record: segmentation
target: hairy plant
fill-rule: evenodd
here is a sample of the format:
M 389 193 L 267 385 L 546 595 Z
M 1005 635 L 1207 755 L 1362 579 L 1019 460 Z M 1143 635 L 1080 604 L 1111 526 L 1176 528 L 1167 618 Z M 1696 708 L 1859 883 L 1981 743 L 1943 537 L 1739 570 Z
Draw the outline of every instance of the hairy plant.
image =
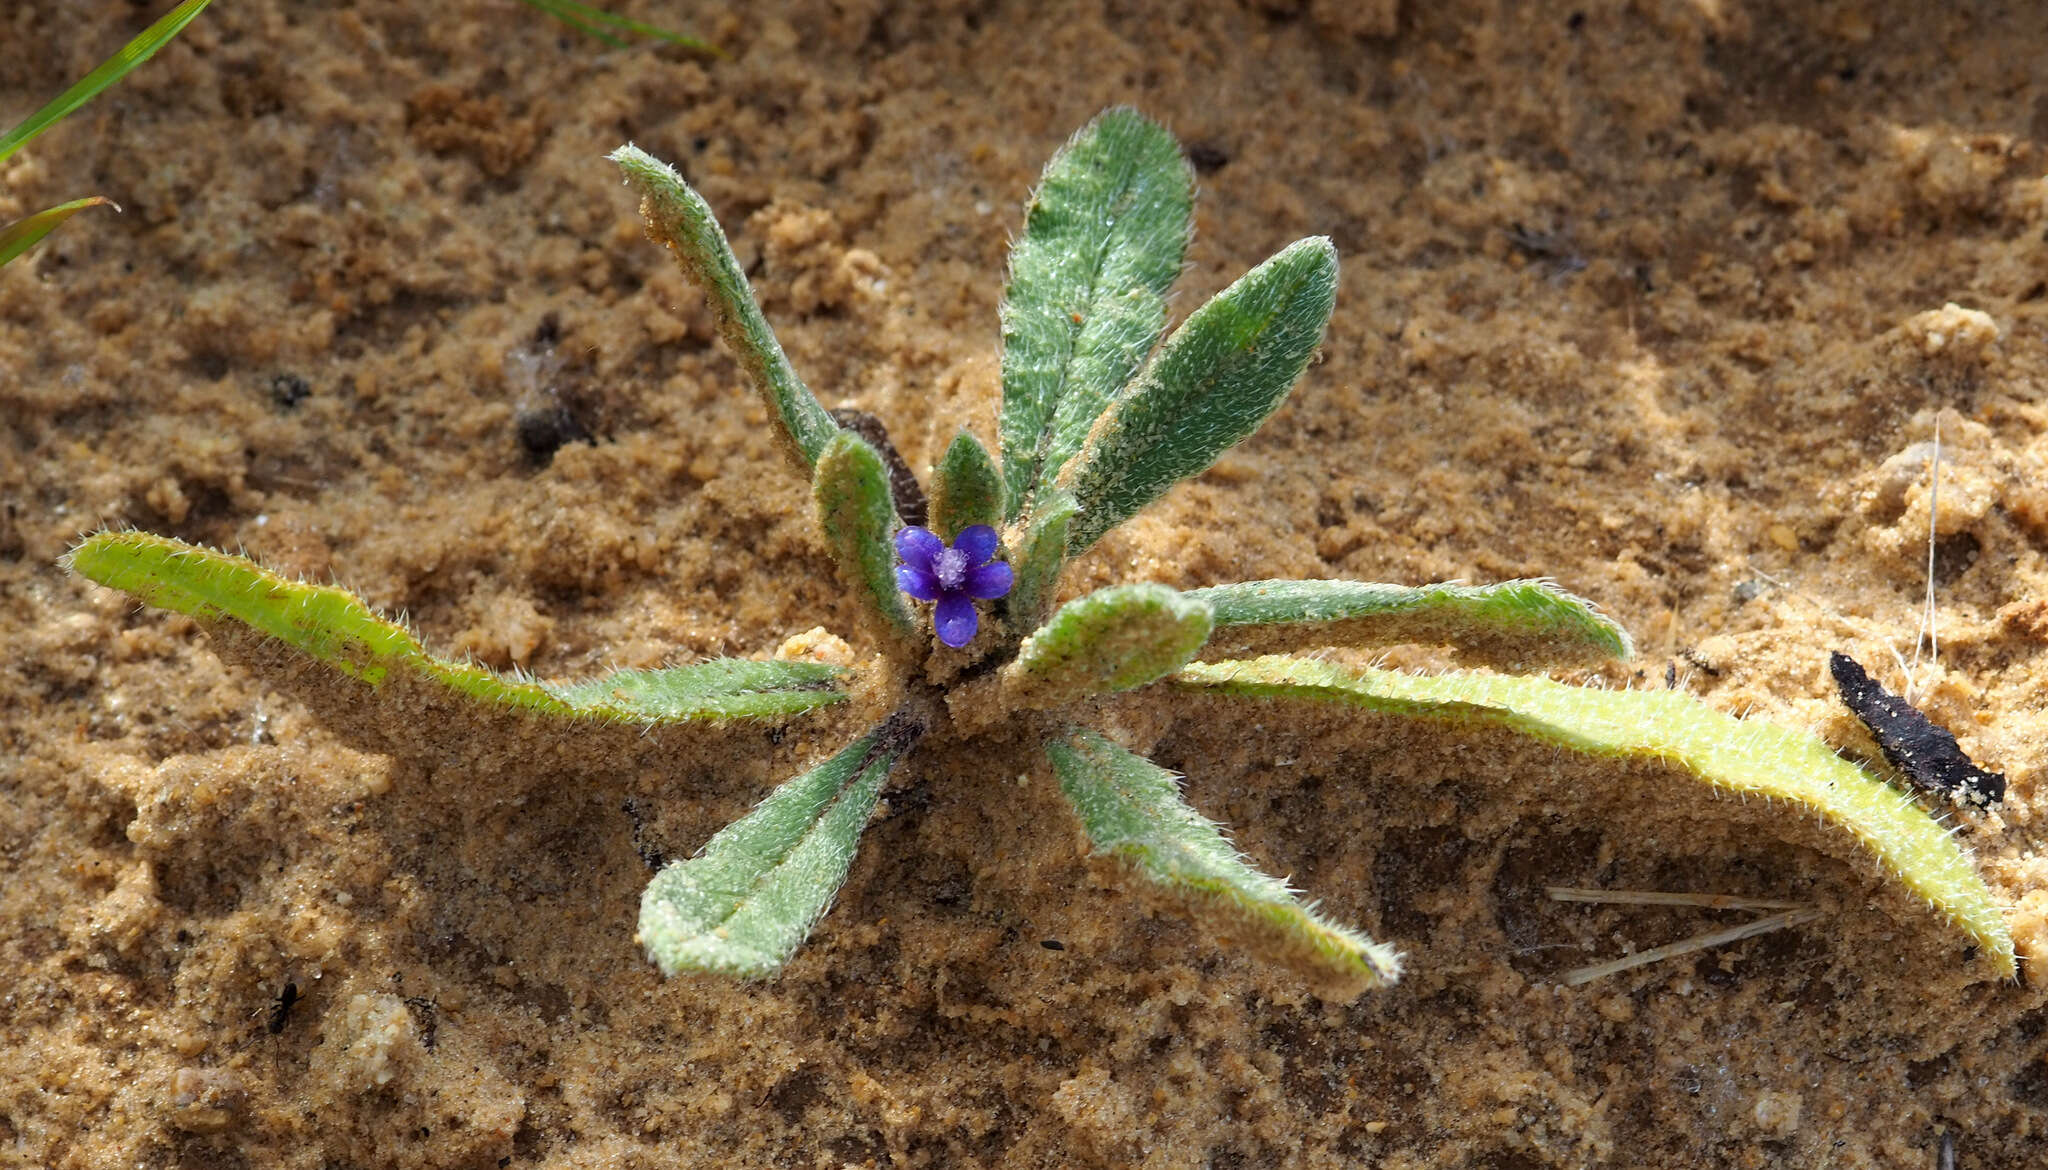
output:
M 1326 238 L 1290 244 L 1167 330 L 1166 295 L 1189 241 L 1193 177 L 1169 133 L 1133 111 L 1116 108 L 1084 127 L 1049 163 L 1013 250 L 1003 312 L 999 458 L 968 432 L 954 439 L 931 472 L 929 503 L 893 452 L 841 424 L 799 379 L 769 327 L 709 206 L 669 167 L 630 145 L 611 155 L 640 194 L 649 232 L 707 292 L 719 329 L 765 404 L 792 465 L 811 481 L 821 533 L 862 613 L 897 709 L 845 747 L 771 791 L 756 809 L 653 877 L 642 899 L 638 939 L 659 969 L 767 978 L 781 969 L 832 903 L 881 792 L 926 736 L 1034 735 L 1090 849 L 1123 862 L 1131 881 L 1155 884 L 1342 995 L 1395 981 L 1401 962 L 1393 948 L 1320 914 L 1283 881 L 1261 872 L 1184 799 L 1177 777 L 1082 722 L 1112 695 L 1162 684 L 1176 691 L 1342 704 L 1460 727 L 1491 724 L 1590 757 L 1647 757 L 1728 794 L 1754 794 L 1803 807 L 1854 839 L 1982 946 L 1998 973 L 2013 972 L 2013 945 L 1998 906 L 1953 838 L 1911 801 L 1803 733 L 1728 717 L 1683 694 L 1605 690 L 1495 673 L 1408 674 L 1253 652 L 1418 641 L 1450 644 L 1499 664 L 1626 657 L 1628 636 L 1586 602 L 1542 581 L 1412 587 L 1339 580 L 1257 581 L 1182 591 L 1157 583 L 1118 584 L 1059 604 L 1061 569 L 1114 527 L 1255 431 L 1279 406 L 1320 345 L 1337 290 L 1337 255 Z M 100 532 L 71 553 L 76 571 L 168 610 L 244 624 L 374 687 L 401 671 L 480 703 L 519 707 L 534 717 L 676 723 L 793 717 L 843 698 L 840 669 L 790 661 L 719 661 L 562 684 L 511 677 L 430 655 L 411 634 L 339 589 L 288 581 L 248 561 L 139 532 Z

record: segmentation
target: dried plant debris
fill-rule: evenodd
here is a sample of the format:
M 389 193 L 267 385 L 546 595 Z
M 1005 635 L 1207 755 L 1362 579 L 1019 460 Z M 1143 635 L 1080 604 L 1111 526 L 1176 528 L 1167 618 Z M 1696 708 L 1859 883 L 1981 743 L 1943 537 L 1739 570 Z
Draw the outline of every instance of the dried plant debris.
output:
M 1889 763 L 1921 789 L 1942 795 L 1958 806 L 1983 810 L 2002 801 L 2006 788 L 2005 776 L 1982 769 L 1965 754 L 1951 732 L 1928 719 L 1920 710 L 1874 681 L 1857 661 L 1840 651 L 1830 653 L 1829 665 L 1843 702 L 1867 729 Z

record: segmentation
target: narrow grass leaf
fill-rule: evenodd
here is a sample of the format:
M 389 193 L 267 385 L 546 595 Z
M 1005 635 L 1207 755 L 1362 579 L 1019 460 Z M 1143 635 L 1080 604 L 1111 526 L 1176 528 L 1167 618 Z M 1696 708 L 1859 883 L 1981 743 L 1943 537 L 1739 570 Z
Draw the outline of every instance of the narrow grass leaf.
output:
M 951 442 L 933 471 L 931 496 L 932 529 L 950 543 L 963 528 L 979 524 L 1000 528 L 1005 518 L 1003 477 L 989 453 L 971 433 L 963 431 Z
M 1217 826 L 1187 804 L 1174 775 L 1093 732 L 1077 731 L 1047 746 L 1061 789 L 1078 814 L 1095 853 L 1119 857 L 1143 877 L 1186 899 L 1197 910 L 1222 911 L 1212 933 L 1248 926 L 1287 959 L 1351 994 L 1397 981 L 1401 962 L 1394 949 L 1327 919 L 1299 899 L 1286 883 L 1250 867 Z
M 0 162 L 4 160 L 48 129 L 87 103 L 145 61 L 172 39 L 207 6 L 210 0 L 184 0 L 79 81 L 0 138 Z
M 1217 631 L 1204 651 L 1204 657 L 1341 645 L 1450 644 L 1462 655 L 1507 666 L 1627 657 L 1633 652 L 1627 633 L 1586 601 L 1542 580 L 1521 580 L 1483 586 L 1440 584 L 1418 587 L 1339 580 L 1263 580 L 1196 589 L 1186 593 L 1213 606 Z
M 706 290 L 718 329 L 749 380 L 778 421 L 785 446 L 808 474 L 839 428 L 795 372 L 765 318 L 712 210 L 672 167 L 629 144 L 609 155 L 641 195 L 640 213 L 648 224 L 648 236 L 671 251 L 686 276 Z
M 1044 708 L 1091 695 L 1129 690 L 1160 679 L 1188 662 L 1208 638 L 1213 620 L 1208 604 L 1158 584 L 1132 584 L 1102 589 L 1062 606 L 1046 624 L 1023 642 L 1014 661 L 1002 671 L 1005 700 L 1015 706 Z
M 1222 453 L 1253 433 L 1280 405 L 1314 353 L 1335 303 L 1337 268 L 1336 250 L 1326 238 L 1309 238 L 1290 245 L 1196 310 L 1165 344 L 1130 389 L 1096 422 L 1082 451 L 1064 468 L 1058 484 L 1073 494 L 1081 510 L 1069 534 L 1069 553 L 1079 556 L 1101 536 L 1182 479 L 1207 469 Z
M 776 975 L 826 911 L 846 877 L 861 835 L 892 764 L 914 745 L 916 732 L 893 721 L 865 735 L 822 764 L 780 785 L 749 814 L 717 833 L 693 859 L 670 864 L 654 877 L 642 896 L 638 940 L 665 976 L 690 970 L 753 979 Z
M 1422 676 L 1276 656 L 1244 661 L 1191 665 L 1175 677 L 1179 683 L 1233 694 L 1326 701 L 1450 722 L 1495 724 L 1588 756 L 1663 760 L 1722 792 L 1787 801 L 1814 811 L 1823 822 L 1845 832 L 1982 948 L 1997 975 L 2015 974 L 2014 942 L 1999 905 L 1956 839 L 1908 797 L 1836 754 L 1819 738 L 1756 720 L 1737 720 L 1679 692 L 1591 690 L 1540 678 L 1468 674 Z
M 709 43 L 697 38 L 633 20 L 576 0 L 521 0 L 521 2 L 613 47 L 622 47 L 626 41 L 606 31 L 607 27 L 638 35 L 661 40 L 689 49 L 717 56 L 725 55 Z
M 531 680 L 431 655 L 407 628 L 382 617 L 346 590 L 289 580 L 247 559 L 141 532 L 100 532 L 82 542 L 68 557 L 69 568 L 92 580 L 129 593 L 145 604 L 189 615 L 208 623 L 234 620 L 374 687 L 403 671 L 437 683 L 481 703 L 565 718 L 659 724 L 712 720 L 783 718 L 845 699 L 834 684 L 840 669 L 809 662 L 721 660 L 658 670 L 629 670 L 582 682 L 562 683 Z
M 104 205 L 120 210 L 111 200 L 100 196 L 93 196 L 56 205 L 0 227 L 0 265 L 4 265 L 27 251 L 64 221 L 85 208 Z
M 1003 304 L 1003 400 L 999 434 L 1012 520 L 1022 511 L 1036 487 L 1051 482 L 1114 395 L 1123 388 L 1161 335 L 1166 319 L 1164 294 L 1180 271 L 1190 234 L 1193 176 L 1170 133 L 1132 109 L 1109 109 L 1081 129 L 1049 162 L 1027 209 L 1023 232 L 1010 253 L 1010 281 Z
M 888 469 L 879 452 L 852 432 L 841 431 L 826 446 L 818 459 L 813 488 L 821 527 L 846 585 L 869 601 L 869 611 L 882 621 L 881 635 L 909 635 L 916 624 L 895 579 L 896 556 L 890 539 L 898 525 L 891 495 Z

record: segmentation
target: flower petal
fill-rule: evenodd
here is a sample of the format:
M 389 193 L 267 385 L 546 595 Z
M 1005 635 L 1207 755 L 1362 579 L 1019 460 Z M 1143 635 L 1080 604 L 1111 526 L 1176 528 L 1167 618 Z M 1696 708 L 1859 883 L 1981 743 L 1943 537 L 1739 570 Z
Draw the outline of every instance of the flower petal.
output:
M 934 612 L 934 626 L 940 641 L 951 648 L 965 647 L 974 637 L 978 626 L 978 615 L 972 601 L 962 593 L 947 593 L 940 597 Z
M 997 551 L 999 544 L 999 535 L 993 527 L 986 525 L 971 525 L 961 530 L 953 542 L 954 548 L 967 554 L 969 565 L 980 565 L 989 561 Z
M 898 531 L 895 537 L 895 545 L 898 555 L 905 564 L 924 571 L 930 571 L 933 558 L 945 548 L 945 544 L 936 534 L 925 528 L 917 526 L 907 526 Z
M 996 561 L 968 569 L 965 574 L 964 589 L 970 597 L 978 599 L 991 599 L 1003 597 L 1010 591 L 1014 580 L 1013 568 L 1005 562 Z
M 918 600 L 929 601 L 937 600 L 939 594 L 938 582 L 932 573 L 908 564 L 896 566 L 896 580 L 900 591 Z

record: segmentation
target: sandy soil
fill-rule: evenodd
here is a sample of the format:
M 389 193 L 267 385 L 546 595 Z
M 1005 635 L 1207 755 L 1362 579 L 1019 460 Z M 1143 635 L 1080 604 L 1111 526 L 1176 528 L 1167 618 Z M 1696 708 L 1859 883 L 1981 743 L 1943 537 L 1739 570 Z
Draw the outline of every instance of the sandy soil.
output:
M 1928 704 L 2013 790 L 1966 834 L 2031 957 L 2045 953 L 2047 413 L 2048 35 L 2035 5 L 1690 2 L 1080 5 L 622 4 L 725 45 L 724 61 L 651 46 L 610 53 L 513 3 L 221 3 L 153 63 L 0 171 L 0 216 L 99 191 L 127 209 L 80 218 L 0 280 L 0 1162 L 61 1167 L 865 1166 L 1929 1167 L 1946 1132 L 1963 1168 L 2036 1165 L 2048 1120 L 2048 990 L 1988 980 L 1955 934 L 1847 846 L 1796 815 L 1713 799 L 1666 771 L 1581 764 L 1510 742 L 1287 707 L 1139 698 L 1103 718 L 1171 767 L 1256 859 L 1407 953 L 1413 974 L 1396 989 L 1335 1003 L 1081 861 L 1073 825 L 1023 737 L 932 745 L 896 780 L 837 906 L 783 979 L 757 987 L 657 976 L 631 941 L 649 857 L 683 854 L 873 712 L 854 709 L 773 735 L 558 738 L 349 691 L 66 575 L 56 558 L 95 524 L 126 524 L 233 548 L 407 612 L 435 646 L 556 676 L 712 653 L 760 653 L 813 626 L 854 631 L 806 506 L 696 299 L 642 235 L 604 152 L 628 138 L 678 163 L 720 212 L 795 363 L 827 402 L 876 412 L 920 468 L 964 425 L 993 440 L 1000 266 L 1027 187 L 1063 137 L 1105 105 L 1132 102 L 1176 128 L 1202 172 L 1183 310 L 1299 235 L 1333 236 L 1344 278 L 1324 357 L 1264 432 L 1092 552 L 1067 586 L 1325 575 L 1409 582 L 1547 575 L 1597 600 L 1636 632 L 1642 653 L 1605 682 L 1677 686 L 1867 751 L 1826 682 L 1825 652 L 1847 648 L 1896 688 L 1924 589 L 1928 441 L 1940 423 L 1939 668 L 1921 673 Z M 1568 990 L 1560 971 L 1725 924 L 1727 913 L 1555 905 L 1544 884 L 1716 891 L 1819 901 L 1821 923 Z M 109 53 L 148 19 L 137 6 L 29 0 L 0 14 L 0 117 L 18 118 Z

